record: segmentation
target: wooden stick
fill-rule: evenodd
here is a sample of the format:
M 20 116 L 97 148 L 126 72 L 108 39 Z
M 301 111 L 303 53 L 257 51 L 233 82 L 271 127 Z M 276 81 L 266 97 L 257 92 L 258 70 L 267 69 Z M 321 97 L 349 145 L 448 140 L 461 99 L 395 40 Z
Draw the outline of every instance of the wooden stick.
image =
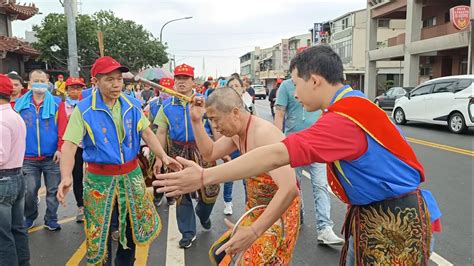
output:
M 99 46 L 100 56 L 103 57 L 104 55 L 104 50 L 103 33 L 100 31 L 98 31 L 97 34 Z
M 165 87 L 161 85 L 141 77 L 137 76 L 135 76 L 135 81 L 139 81 L 150 86 L 159 90 L 164 93 L 166 93 L 170 95 L 170 96 L 174 96 L 178 98 L 187 102 L 192 102 L 192 97 L 187 96 L 175 91 Z

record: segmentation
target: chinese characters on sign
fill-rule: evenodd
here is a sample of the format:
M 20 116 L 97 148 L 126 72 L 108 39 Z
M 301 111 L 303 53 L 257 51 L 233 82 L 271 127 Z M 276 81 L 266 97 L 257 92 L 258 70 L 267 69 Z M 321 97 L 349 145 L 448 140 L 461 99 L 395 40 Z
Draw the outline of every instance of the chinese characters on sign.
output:
M 450 19 L 454 26 L 459 30 L 463 30 L 467 28 L 470 24 L 470 7 L 468 6 L 456 6 L 450 9 Z

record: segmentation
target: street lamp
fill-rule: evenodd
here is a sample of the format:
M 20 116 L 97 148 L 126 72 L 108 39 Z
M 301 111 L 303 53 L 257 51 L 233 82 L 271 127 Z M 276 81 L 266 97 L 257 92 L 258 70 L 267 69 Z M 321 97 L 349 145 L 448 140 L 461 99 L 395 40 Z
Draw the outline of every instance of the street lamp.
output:
M 160 34 L 160 42 L 163 43 L 162 38 L 162 33 L 165 26 L 170 23 L 173 22 L 181 20 L 184 20 L 194 18 L 191 16 L 186 16 L 188 17 L 179 18 L 171 20 L 167 22 L 161 27 Z

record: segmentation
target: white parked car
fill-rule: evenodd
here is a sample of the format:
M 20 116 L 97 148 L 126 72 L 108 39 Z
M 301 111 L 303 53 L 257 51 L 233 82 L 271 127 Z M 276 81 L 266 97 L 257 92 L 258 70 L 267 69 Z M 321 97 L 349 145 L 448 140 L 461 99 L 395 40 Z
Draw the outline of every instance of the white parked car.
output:
M 425 82 L 415 88 L 408 94 L 396 100 L 392 115 L 397 124 L 404 124 L 408 121 L 413 121 L 424 122 L 434 124 L 447 125 L 450 130 L 455 133 L 461 133 L 469 127 L 474 127 L 474 75 L 460 75 L 458 76 L 451 76 L 433 79 Z
M 261 85 L 251 85 L 253 88 L 255 92 L 255 98 L 260 99 L 266 99 L 267 93 L 265 86 Z

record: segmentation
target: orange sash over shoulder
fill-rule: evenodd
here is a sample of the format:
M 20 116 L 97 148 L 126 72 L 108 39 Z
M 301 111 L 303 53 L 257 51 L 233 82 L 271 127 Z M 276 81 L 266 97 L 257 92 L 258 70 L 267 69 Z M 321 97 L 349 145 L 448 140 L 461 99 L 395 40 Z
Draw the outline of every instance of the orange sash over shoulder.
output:
M 421 182 L 424 182 L 425 178 L 424 168 L 418 160 L 413 150 L 384 111 L 367 99 L 360 97 L 346 97 L 331 105 L 327 110 L 334 112 L 347 118 L 354 122 L 368 134 L 377 142 L 401 160 L 418 171 L 421 176 Z

